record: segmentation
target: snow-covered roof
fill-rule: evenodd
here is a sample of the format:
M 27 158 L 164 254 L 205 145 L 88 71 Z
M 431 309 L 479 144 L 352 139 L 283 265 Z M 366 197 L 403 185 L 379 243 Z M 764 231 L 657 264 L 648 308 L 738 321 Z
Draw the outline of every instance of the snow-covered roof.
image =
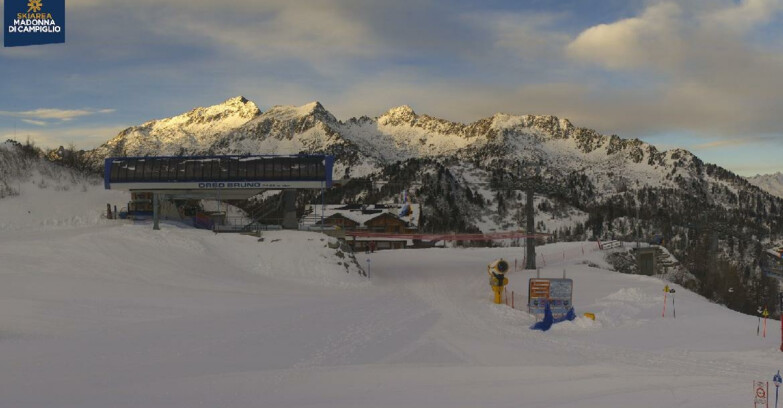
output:
M 391 214 L 400 219 L 406 222 L 412 227 L 418 227 L 420 214 L 420 204 L 408 204 L 409 211 L 407 215 L 401 216 L 404 204 L 386 203 L 388 204 L 373 204 L 369 205 L 349 204 L 329 205 L 323 206 L 323 215 L 321 205 L 307 205 L 305 219 L 313 223 L 320 222 L 321 216 L 325 219 L 334 215 L 339 214 L 358 223 L 359 225 L 364 226 L 366 222 L 379 216 L 385 213 Z

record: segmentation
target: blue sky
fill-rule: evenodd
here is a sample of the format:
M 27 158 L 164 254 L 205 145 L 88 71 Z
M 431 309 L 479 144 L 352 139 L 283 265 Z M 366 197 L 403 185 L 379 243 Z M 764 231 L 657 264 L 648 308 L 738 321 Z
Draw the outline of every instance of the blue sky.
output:
M 0 138 L 30 139 L 45 147 L 74 144 L 77 148 L 93 148 L 129 126 L 214 104 L 242 94 L 264 109 L 281 104 L 301 105 L 317 99 L 341 120 L 360 115 L 377 116 L 392 107 L 407 104 L 418 112 L 466 123 L 500 112 L 515 114 L 551 114 L 570 119 L 576 125 L 627 138 L 639 138 L 663 149 L 678 147 L 689 149 L 703 159 L 744 175 L 783 171 L 783 2 L 779 0 L 601 1 L 558 1 L 370 0 L 166 1 L 66 0 L 66 43 L 1 49 L 0 68 L 4 97 L 0 99 Z

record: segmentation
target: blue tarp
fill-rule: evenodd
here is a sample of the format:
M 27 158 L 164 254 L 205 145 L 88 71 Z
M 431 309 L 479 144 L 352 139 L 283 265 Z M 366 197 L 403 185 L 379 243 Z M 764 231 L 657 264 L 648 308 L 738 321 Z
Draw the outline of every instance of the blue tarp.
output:
M 531 330 L 535 330 L 548 331 L 553 324 L 562 322 L 567 320 L 572 322 L 576 317 L 574 308 L 569 309 L 568 313 L 564 316 L 557 319 L 554 319 L 549 303 L 546 303 L 544 313 L 544 317 L 542 321 L 538 322 L 531 326 Z

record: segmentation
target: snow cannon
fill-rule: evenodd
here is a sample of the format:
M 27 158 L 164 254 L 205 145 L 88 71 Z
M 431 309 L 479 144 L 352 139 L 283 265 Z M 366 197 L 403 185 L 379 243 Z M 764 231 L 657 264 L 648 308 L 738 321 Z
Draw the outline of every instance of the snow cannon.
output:
M 508 283 L 508 279 L 505 277 L 505 273 L 509 270 L 509 266 L 508 262 L 501 258 L 494 261 L 488 265 L 489 282 L 494 294 L 494 303 L 498 304 L 502 304 L 502 295 L 504 288 Z

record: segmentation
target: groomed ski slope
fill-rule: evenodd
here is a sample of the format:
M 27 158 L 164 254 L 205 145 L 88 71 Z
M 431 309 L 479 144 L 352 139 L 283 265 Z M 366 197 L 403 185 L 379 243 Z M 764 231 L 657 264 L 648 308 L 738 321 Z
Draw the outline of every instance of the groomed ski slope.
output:
M 594 312 L 598 319 L 560 323 L 545 333 L 528 330 L 534 319 L 523 308 L 530 271 L 508 274 L 518 310 L 493 304 L 485 265 L 496 258 L 521 259 L 522 248 L 399 250 L 356 255 L 362 267 L 370 260 L 370 280 L 344 261 L 319 233 L 266 232 L 261 243 L 256 237 L 215 234 L 164 223 L 161 229 L 97 219 L 93 221 L 29 223 L 0 232 L 0 407 L 36 407 L 479 407 L 739 407 L 752 405 L 752 380 L 769 380 L 783 365 L 779 321 L 768 321 L 767 338 L 756 336 L 757 318 L 733 312 L 675 285 L 677 319 L 672 318 L 670 298 L 665 319 L 661 317 L 664 283 L 657 278 L 623 275 L 608 270 L 594 243 L 554 244 L 536 249 L 552 256 L 585 247 L 585 255 L 547 264 L 542 277 L 562 277 L 564 268 L 574 281 L 576 313 Z M 0 200 L 0 214 L 9 215 L 8 200 Z M 105 202 L 104 192 L 93 192 L 96 202 Z M 0 216 L 7 225 L 14 225 L 13 217 Z M 69 206 L 63 197 L 57 205 Z

